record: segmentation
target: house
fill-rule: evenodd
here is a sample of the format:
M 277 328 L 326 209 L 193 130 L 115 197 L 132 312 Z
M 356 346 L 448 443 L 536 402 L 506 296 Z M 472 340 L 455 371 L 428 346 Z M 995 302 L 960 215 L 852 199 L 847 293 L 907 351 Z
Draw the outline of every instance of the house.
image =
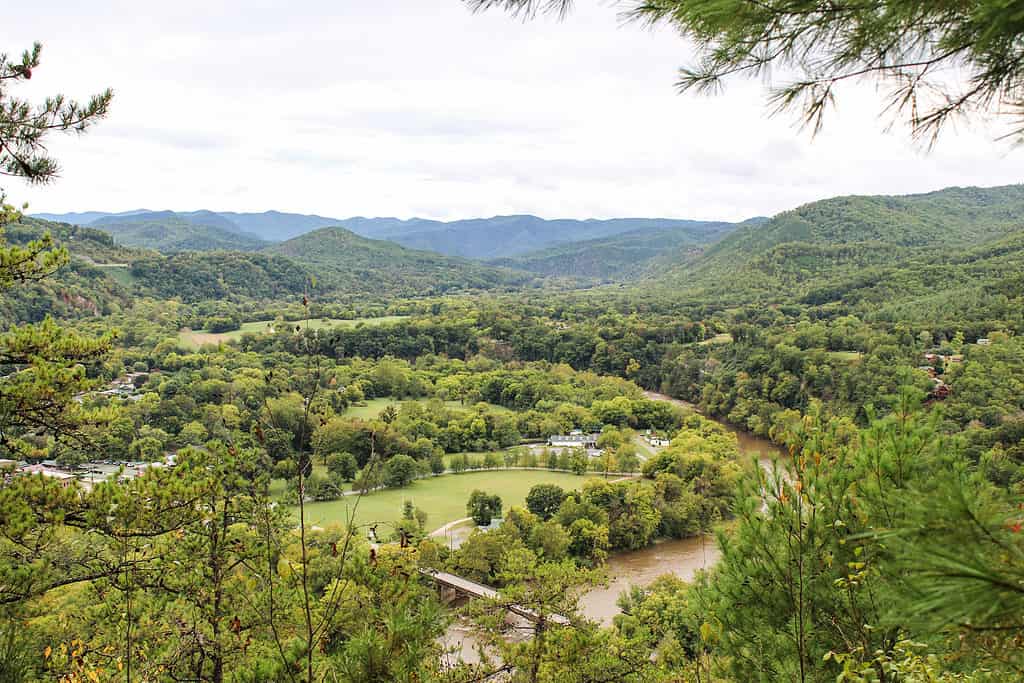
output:
M 918 368 L 916 369 L 926 372 L 931 378 L 935 378 L 937 374 L 935 368 L 929 365 L 918 366 Z
M 567 435 L 551 435 L 548 440 L 548 445 L 556 447 L 571 447 L 596 448 L 599 434 L 595 433 L 584 434 L 581 430 L 574 430 Z
M 669 439 L 661 437 L 652 437 L 648 439 L 650 445 L 656 447 L 664 447 L 670 445 L 671 441 Z
M 976 343 L 980 346 L 988 346 L 992 344 L 992 343 L 991 339 L 987 338 L 979 338 Z

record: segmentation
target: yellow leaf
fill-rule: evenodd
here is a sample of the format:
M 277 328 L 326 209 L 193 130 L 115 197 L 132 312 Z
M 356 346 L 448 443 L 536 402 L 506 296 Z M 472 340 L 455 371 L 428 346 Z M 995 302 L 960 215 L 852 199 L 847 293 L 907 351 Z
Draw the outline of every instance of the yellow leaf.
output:
M 43 654 L 45 659 L 49 659 L 52 653 L 52 648 L 48 645 L 44 650 Z

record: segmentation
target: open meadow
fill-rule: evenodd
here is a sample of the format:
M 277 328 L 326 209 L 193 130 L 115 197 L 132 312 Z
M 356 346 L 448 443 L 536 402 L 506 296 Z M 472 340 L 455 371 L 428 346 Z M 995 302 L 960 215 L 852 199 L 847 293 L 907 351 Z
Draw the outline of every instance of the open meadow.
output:
M 345 523 L 354 516 L 359 524 L 380 523 L 384 525 L 400 520 L 404 502 L 408 500 L 427 513 L 427 529 L 432 530 L 467 516 L 465 506 L 471 492 L 476 489 L 498 494 L 502 498 L 506 512 L 511 506 L 524 506 L 526 496 L 532 486 L 539 483 L 554 483 L 568 490 L 579 489 L 589 477 L 564 473 L 539 470 L 500 470 L 446 475 L 418 480 L 408 487 L 368 493 L 361 498 L 351 495 L 335 501 L 310 503 L 305 506 L 308 523 L 322 526 L 333 523 Z M 382 528 L 379 533 L 384 537 L 389 531 Z
M 401 399 L 389 397 L 364 400 L 361 404 L 350 405 L 343 413 L 344 417 L 357 418 L 367 420 L 376 419 L 385 408 L 389 406 L 400 408 L 402 403 L 426 403 L 433 400 L 429 398 L 409 399 Z M 443 401 L 444 405 L 449 408 L 471 410 L 478 406 L 483 406 L 492 411 L 512 413 L 508 408 L 487 403 L 465 404 L 455 401 Z
M 217 344 L 228 341 L 240 339 L 245 333 L 258 334 L 265 334 L 271 332 L 275 320 L 264 320 L 244 323 L 236 330 L 218 333 L 214 333 L 202 330 L 182 329 L 179 333 L 179 344 L 184 348 L 195 350 L 206 344 Z M 309 319 L 308 324 L 309 329 L 320 329 L 338 327 L 352 328 L 360 324 L 373 326 L 394 323 L 406 318 L 408 316 L 384 316 L 373 318 L 347 319 Z M 286 321 L 285 324 L 306 326 L 307 321 Z

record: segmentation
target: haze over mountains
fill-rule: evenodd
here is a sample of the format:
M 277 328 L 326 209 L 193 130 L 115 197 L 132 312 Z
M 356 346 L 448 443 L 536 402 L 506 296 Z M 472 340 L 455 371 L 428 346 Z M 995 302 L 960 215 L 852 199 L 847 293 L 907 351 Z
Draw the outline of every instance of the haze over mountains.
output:
M 624 218 L 603 220 L 545 219 L 528 215 L 501 216 L 447 222 L 415 218 L 410 219 L 357 217 L 345 219 L 277 212 L 247 213 L 202 211 L 184 212 L 136 210 L 120 213 L 86 212 L 62 214 L 36 213 L 36 218 L 98 228 L 111 233 L 122 244 L 170 252 L 190 250 L 239 249 L 248 250 L 261 248 L 260 242 L 281 242 L 324 227 L 343 227 L 363 237 L 388 240 L 415 249 L 432 251 L 451 256 L 482 260 L 516 257 L 555 246 L 631 233 L 666 237 L 665 248 L 682 242 L 707 243 L 731 229 L 734 223 L 654 218 Z

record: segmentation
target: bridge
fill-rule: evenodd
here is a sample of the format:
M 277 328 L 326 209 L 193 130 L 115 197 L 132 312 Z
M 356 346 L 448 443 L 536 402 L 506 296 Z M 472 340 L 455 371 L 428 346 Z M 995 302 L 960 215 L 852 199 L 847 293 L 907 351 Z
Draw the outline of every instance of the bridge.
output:
M 499 598 L 499 592 L 493 588 L 464 578 L 453 574 L 425 568 L 418 570 L 421 574 L 433 580 L 439 588 L 452 590 L 457 595 L 495 600 Z M 532 622 L 537 623 L 541 621 L 541 615 L 534 610 L 515 604 L 506 606 L 507 610 Z M 572 622 L 566 617 L 559 614 L 548 614 L 543 617 L 545 622 L 561 626 L 568 626 Z

